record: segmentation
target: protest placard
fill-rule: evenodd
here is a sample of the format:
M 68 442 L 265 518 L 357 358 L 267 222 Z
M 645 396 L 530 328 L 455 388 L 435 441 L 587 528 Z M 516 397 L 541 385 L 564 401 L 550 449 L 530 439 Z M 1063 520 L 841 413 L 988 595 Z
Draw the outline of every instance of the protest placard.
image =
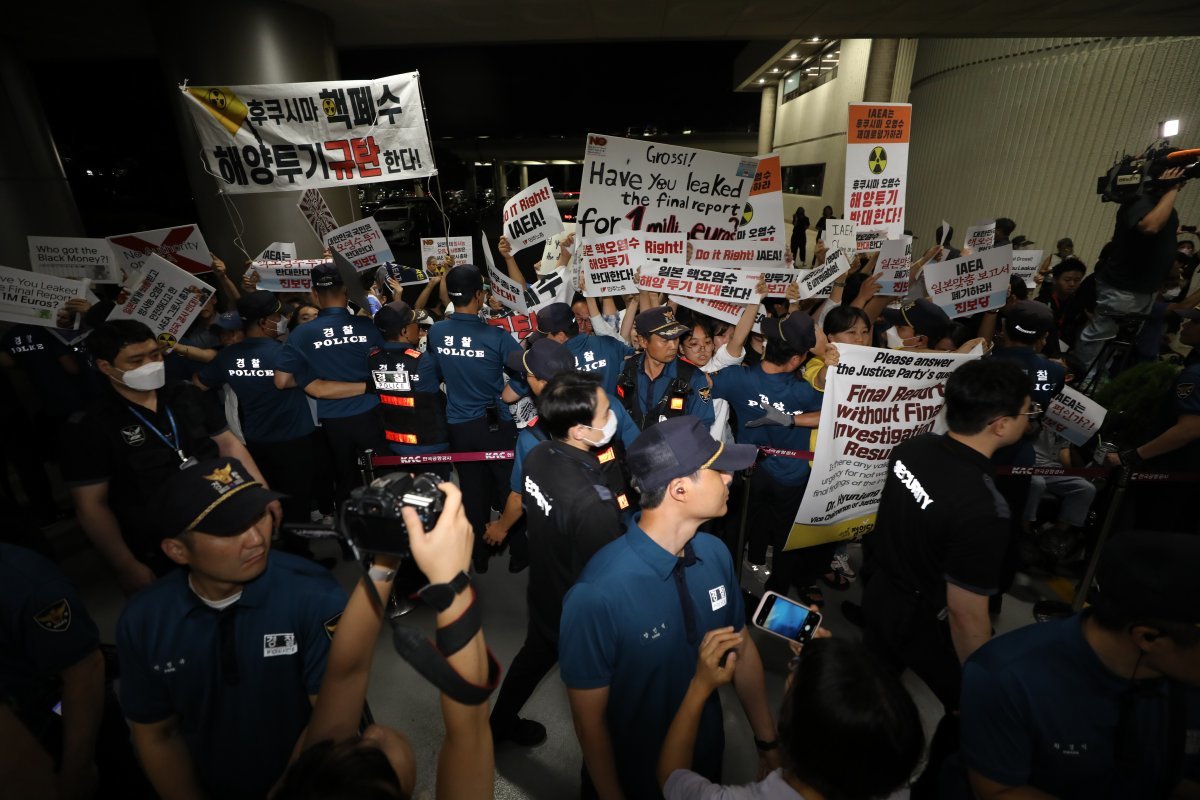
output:
M 552 303 L 560 302 L 569 303 L 575 292 L 578 285 L 578 275 L 569 266 L 556 269 L 547 273 L 541 273 L 535 282 L 526 286 L 524 292 L 526 304 L 530 311 L 536 311 Z
M 641 265 L 638 287 L 643 290 L 668 293 L 675 295 L 742 303 L 752 302 L 758 299 L 755 289 L 760 272 L 738 268 L 672 264 L 655 262 L 646 262 Z
M 286 293 L 291 292 L 305 292 L 311 290 L 311 271 L 315 266 L 328 262 L 323 259 L 299 260 L 295 259 L 284 261 L 254 261 L 248 269 L 257 274 L 256 290 Z
M 385 263 L 393 260 L 393 255 L 376 221 L 372 216 L 336 229 L 327 235 L 325 244 L 330 250 L 341 254 L 360 272 L 377 268 Z
M 94 283 L 121 283 L 120 271 L 116 264 L 110 244 L 106 239 L 95 238 L 27 236 L 31 269 L 36 273 L 77 280 L 88 280 Z
M 158 255 L 170 263 L 190 273 L 197 274 L 212 271 L 211 254 L 197 225 L 192 224 L 171 228 L 166 228 L 107 237 L 118 266 L 126 271 L 126 284 L 129 278 L 128 274 L 140 271 L 151 254 Z
M 421 238 L 421 263 L 426 272 L 440 274 L 450 267 L 460 264 L 475 264 L 474 255 L 473 240 L 471 236 Z
M 854 256 L 857 251 L 857 226 L 852 222 L 828 219 L 824 239 L 828 253 L 838 249 L 845 251 L 848 259 Z
M 978 252 L 992 248 L 994 244 L 995 234 L 995 220 L 979 222 L 967 229 L 966 236 L 964 242 L 964 248 L 968 248 L 973 252 Z
M 841 275 L 848 272 L 850 266 L 844 250 L 830 248 L 823 264 L 810 270 L 803 270 L 798 272 L 798 281 L 800 289 L 800 298 L 805 299 L 830 296 L 833 282 Z
M 1099 431 L 1107 415 L 1107 409 L 1094 400 L 1071 388 L 1064 386 L 1051 400 L 1042 419 L 1042 425 L 1077 446 L 1082 446 Z
M 253 262 L 284 262 L 295 261 L 298 257 L 295 243 L 287 242 L 273 242 L 261 251 Z
M 736 236 L 739 242 L 753 241 L 767 243 L 779 243 L 782 248 L 785 233 L 781 168 L 779 155 L 760 156 L 754 179 Z M 782 262 L 778 265 L 762 265 L 767 266 L 783 266 Z
M 738 267 L 756 270 L 781 270 L 787 268 L 785 259 L 786 251 L 781 239 L 777 242 L 764 241 L 726 242 L 693 242 L 692 254 L 690 264 L 698 266 L 729 267 Z
M 901 297 L 908 293 L 911 271 L 911 236 L 905 236 L 900 239 L 883 241 L 880 248 L 880 254 L 877 260 L 875 272 L 879 277 L 879 295 Z
M 1037 287 L 1035 278 L 1036 272 L 1042 261 L 1044 250 L 1014 250 L 1012 254 L 1011 274 L 1022 278 L 1028 288 L 1032 289 Z
M 529 309 L 525 300 L 523 287 L 496 268 L 488 239 L 485 232 L 481 232 L 482 239 L 481 243 L 487 272 L 492 294 L 505 306 L 517 314 L 529 314 Z
M 880 250 L 882 243 L 888 239 L 888 229 L 884 228 L 866 228 L 858 227 L 856 230 L 856 252 L 867 255 Z
M 991 248 L 952 260 L 927 263 L 924 268 L 924 275 L 930 299 L 936 304 L 942 307 L 951 318 L 959 317 L 996 309 L 1002 306 L 1007 298 L 1012 252 L 1010 244 L 996 248 Z
M 904 229 L 908 154 L 911 130 L 911 105 L 900 103 L 850 103 L 849 108 L 845 166 L 844 219 L 866 227 L 885 226 L 888 238 L 900 238 Z
M 203 147 L 202 158 L 223 192 L 238 193 L 291 190 L 421 178 L 437 173 L 428 134 L 417 72 L 364 81 L 337 81 L 229 86 L 183 86 L 179 87 Z
M 938 244 L 943 247 L 947 247 L 949 244 L 949 240 L 951 232 L 951 228 L 948 223 L 943 219 L 941 223 L 940 230 L 942 234 L 941 239 Z
M 338 228 L 338 224 L 323 196 L 318 189 L 313 188 L 303 191 L 296 205 L 323 246 L 328 235 Z
M 71 330 L 78 329 L 79 317 L 63 308 L 69 300 L 85 297 L 86 284 L 81 281 L 6 267 L 0 267 L 0 321 Z
M 563 231 L 551 236 L 544 242 L 543 253 L 539 263 L 541 271 L 548 271 L 553 268 L 560 256 L 562 243 L 575 233 L 575 223 L 563 222 Z M 576 251 L 574 245 L 567 246 L 573 257 Z
M 690 248 L 685 236 L 682 231 L 670 232 L 662 232 L 642 231 L 638 233 L 641 241 L 641 255 L 644 260 L 678 264 L 688 263 L 688 252 Z
M 708 316 L 736 325 L 740 320 L 746 305 L 722 300 L 704 299 L 675 295 L 669 298 L 681 306 L 698 311 Z M 768 316 L 766 308 L 760 303 L 757 309 L 755 322 L 752 327 L 753 332 L 761 333 L 761 324 Z
M 585 282 L 584 295 L 591 297 L 617 296 L 636 293 L 638 289 L 635 280 L 635 273 L 641 262 L 643 240 L 641 232 L 631 232 L 591 237 L 583 245 L 583 253 Z
M 156 254 L 147 256 L 142 272 L 132 274 L 118 296 L 118 303 L 107 319 L 134 319 L 147 325 L 163 343 L 173 346 L 182 337 L 214 291 L 210 286 Z
M 503 215 L 504 230 L 514 253 L 538 243 L 564 230 L 560 214 L 553 196 L 548 179 L 542 179 L 512 197 L 504 206 Z
M 757 168 L 756 159 L 648 141 L 595 134 L 587 136 L 577 219 L 579 233 L 584 239 L 628 230 L 684 233 L 688 239 L 734 240 Z
M 932 352 L 907 352 L 839 344 L 839 365 L 828 370 L 811 478 L 784 549 L 791 549 L 851 538 L 872 528 L 893 447 L 910 438 L 935 430 L 944 401 L 944 385 L 949 374 L 975 356 Z

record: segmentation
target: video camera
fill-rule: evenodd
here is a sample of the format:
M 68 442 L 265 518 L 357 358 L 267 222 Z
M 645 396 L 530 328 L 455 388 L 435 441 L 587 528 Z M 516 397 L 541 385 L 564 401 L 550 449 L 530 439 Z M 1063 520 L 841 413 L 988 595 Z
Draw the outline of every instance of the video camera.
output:
M 1200 148 L 1190 149 L 1181 149 L 1159 142 L 1151 145 L 1142 155 L 1124 155 L 1102 176 L 1097 179 L 1097 192 L 1104 202 L 1123 203 L 1137 198 L 1150 189 L 1162 188 L 1169 184 L 1200 176 Z M 1159 177 L 1165 171 L 1172 168 L 1181 168 L 1185 171 L 1179 178 L 1169 182 L 1160 181 Z

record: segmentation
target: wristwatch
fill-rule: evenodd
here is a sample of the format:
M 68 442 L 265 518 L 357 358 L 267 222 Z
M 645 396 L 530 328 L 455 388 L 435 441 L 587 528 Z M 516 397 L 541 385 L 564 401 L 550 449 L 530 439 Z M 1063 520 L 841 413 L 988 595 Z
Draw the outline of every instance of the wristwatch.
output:
M 421 599 L 437 611 L 444 611 L 452 605 L 456 597 L 470 585 L 470 579 L 466 572 L 460 571 L 449 583 L 430 584 L 421 589 L 418 593 Z

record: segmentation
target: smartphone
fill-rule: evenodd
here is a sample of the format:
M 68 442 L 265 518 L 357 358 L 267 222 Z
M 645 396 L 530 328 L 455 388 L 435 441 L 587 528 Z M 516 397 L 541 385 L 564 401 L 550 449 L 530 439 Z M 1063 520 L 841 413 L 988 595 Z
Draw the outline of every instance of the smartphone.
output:
M 808 609 L 803 605 L 773 591 L 767 591 L 755 611 L 752 621 L 755 626 L 769 633 L 792 642 L 804 645 L 812 639 L 821 623 L 821 615 Z

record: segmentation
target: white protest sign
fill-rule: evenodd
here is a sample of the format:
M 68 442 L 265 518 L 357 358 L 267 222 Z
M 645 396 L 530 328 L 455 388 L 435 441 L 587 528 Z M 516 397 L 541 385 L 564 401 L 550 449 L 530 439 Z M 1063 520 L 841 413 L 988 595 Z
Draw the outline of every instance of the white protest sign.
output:
M 948 247 L 951 230 L 949 223 L 942 219 L 940 230 L 942 233 L 941 241 L 937 243 L 943 247 Z
M 631 294 L 638 292 L 634 274 L 641 260 L 642 233 L 632 232 L 592 237 L 583 245 L 583 253 L 585 284 L 584 295 L 591 297 L 601 297 Z
M 848 272 L 850 266 L 845 254 L 844 250 L 831 248 L 828 253 L 823 264 L 810 270 L 797 272 L 801 299 L 827 296 L 831 295 L 832 285 L 838 276 Z
M 857 232 L 855 223 L 831 219 L 827 221 L 825 241 L 828 253 L 840 249 L 847 253 L 847 257 L 852 257 L 857 251 Z
M 684 233 L 688 239 L 734 240 L 758 165 L 755 159 L 636 139 L 591 134 L 587 136 L 577 219 L 579 234 L 584 238 L 630 230 Z
M 979 222 L 967 229 L 966 236 L 964 242 L 964 248 L 968 248 L 973 252 L 978 252 L 992 248 L 994 244 L 995 234 L 995 220 Z
M 1036 272 L 1041 263 L 1043 256 L 1043 250 L 1013 250 L 1012 257 L 1011 274 L 1020 277 L 1024 280 L 1027 287 L 1031 289 L 1037 286 L 1035 279 Z
M 670 296 L 678 305 L 698 311 L 708 316 L 736 325 L 740 320 L 745 310 L 745 305 L 728 301 L 679 296 Z M 765 306 L 760 304 L 757 309 L 755 322 L 751 329 L 755 332 L 761 332 L 761 324 L 768 316 Z
M 52 237 L 27 236 L 32 272 L 77 280 L 88 280 L 94 283 L 121 283 L 120 271 L 116 265 L 111 247 L 105 238 Z
M 328 235 L 338 228 L 336 220 L 319 190 L 312 188 L 303 192 L 296 205 L 323 246 Z
M 531 185 L 510 199 L 505 205 L 503 211 L 503 227 L 514 253 L 538 243 L 564 230 L 560 215 L 547 178 Z
M 325 259 L 294 260 L 282 261 L 256 261 L 250 266 L 250 270 L 257 274 L 256 289 L 274 292 L 305 292 L 311 290 L 311 270 L 318 265 L 328 263 Z
M 525 287 L 525 301 L 530 311 L 536 311 L 552 303 L 559 302 L 565 302 L 569 303 L 576 290 L 578 275 L 564 267 L 545 273 L 540 274 L 537 281 Z
M 166 228 L 107 237 L 118 265 L 128 273 L 135 273 L 141 270 L 151 254 L 158 255 L 170 263 L 190 273 L 196 274 L 212 271 L 211 254 L 197 225 L 192 224 L 171 228 Z
M 911 236 L 906 236 L 901 239 L 883 241 L 880 247 L 880 254 L 877 260 L 875 273 L 879 276 L 880 296 L 904 296 L 908 290 L 911 272 Z
M 295 243 L 273 242 L 265 248 L 254 260 L 256 262 L 285 262 L 294 261 L 298 259 Z
M 640 231 L 639 235 L 641 242 L 641 252 L 644 260 L 659 261 L 667 263 L 682 264 L 688 263 L 688 251 L 692 248 L 682 232 L 672 232 L 666 233 L 660 232 Z
M 1106 417 L 1107 409 L 1092 399 L 1065 385 L 1051 400 L 1042 420 L 1043 427 L 1055 432 L 1076 446 L 1082 446 L 1099 431 Z
M 564 222 L 562 231 L 550 237 L 545 241 L 542 256 L 540 262 L 542 271 L 548 271 L 556 265 L 560 256 L 563 242 L 575 233 L 575 224 Z M 574 256 L 574 252 L 568 245 L 568 250 Z
M 644 262 L 641 267 L 638 285 L 641 290 L 661 292 L 682 296 L 744 303 L 759 301 L 755 288 L 759 279 L 759 272 L 735 268 L 673 264 L 654 262 Z
M 786 251 L 781 238 L 777 242 L 759 241 L 731 242 L 693 242 L 693 250 L 690 262 L 692 265 L 722 267 L 741 267 L 755 269 L 786 269 Z
M 213 288 L 157 255 L 152 254 L 147 259 L 141 272 L 130 277 L 118 296 L 118 303 L 107 319 L 134 319 L 146 324 L 160 340 L 171 346 L 185 333 L 213 292 Z
M 208 173 L 216 177 L 221 192 L 234 193 L 299 190 L 428 177 L 437 173 L 429 140 L 418 74 L 414 72 L 367 80 L 225 86 L 180 86 L 180 90 L 202 145 L 202 154 Z
M 1008 291 L 1012 249 L 1009 244 L 1000 247 L 988 249 L 955 259 L 925 264 L 924 275 L 930 300 L 944 309 L 950 318 L 954 318 L 997 309 L 1005 303 Z
M 782 244 L 785 232 L 781 168 L 779 155 L 760 156 L 754 179 L 736 238 L 740 242 L 750 241 Z M 784 266 L 780 264 L 762 266 Z
M 474 255 L 473 240 L 471 236 L 462 236 L 458 237 L 421 238 L 421 262 L 426 271 L 430 271 L 435 274 L 439 274 L 450 267 L 460 264 L 475 264 Z M 447 254 L 451 260 L 447 263 Z
M 844 218 L 865 227 L 885 226 L 888 238 L 898 238 L 903 235 L 905 212 L 908 152 L 910 141 L 912 108 L 910 104 L 892 103 L 850 103 L 849 108 L 845 165 Z
M 869 229 L 859 227 L 856 231 L 856 252 L 867 255 L 880 250 L 882 243 L 888 239 L 888 228 L 875 228 Z
M 529 310 L 524 298 L 523 287 L 501 272 L 496 267 L 486 233 L 481 232 L 483 253 L 492 294 L 507 308 L 518 314 L 528 314 Z
M 79 316 L 64 309 L 69 300 L 85 297 L 86 287 L 84 282 L 55 276 L 35 273 L 20 269 L 0 267 L 0 321 L 71 330 L 78 328 Z
M 393 260 L 393 255 L 376 221 L 372 216 L 336 229 L 327 235 L 325 245 L 332 251 L 338 252 L 360 272 L 376 268 Z
M 805 547 L 836 540 L 844 540 L 872 529 L 893 448 L 909 438 L 935 430 L 944 401 L 944 385 L 949 374 L 975 356 L 932 352 L 907 352 L 838 344 L 839 364 L 828 372 L 811 477 L 785 549 Z

